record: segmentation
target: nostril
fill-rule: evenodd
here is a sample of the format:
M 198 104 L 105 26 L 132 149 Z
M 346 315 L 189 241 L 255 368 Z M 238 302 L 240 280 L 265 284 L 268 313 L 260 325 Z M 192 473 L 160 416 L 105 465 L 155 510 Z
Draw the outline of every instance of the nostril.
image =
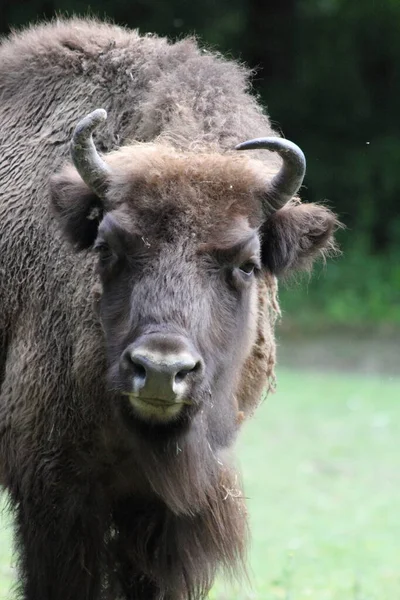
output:
M 143 365 L 140 364 L 131 359 L 131 368 L 133 372 L 133 376 L 139 380 L 143 382 L 145 382 L 146 378 L 146 370 Z
M 201 367 L 201 364 L 199 360 L 194 366 L 188 366 L 183 368 L 177 372 L 174 379 L 176 383 L 179 383 L 183 381 L 189 374 L 193 374 L 199 371 Z
M 129 350 L 124 353 L 123 360 L 122 364 L 125 371 L 129 376 L 129 377 L 133 377 L 135 387 L 143 387 L 146 381 L 147 375 L 147 371 L 140 358 L 137 357 Z
M 175 382 L 178 383 L 179 383 L 184 380 L 187 375 L 190 371 L 186 370 L 182 370 L 175 374 Z

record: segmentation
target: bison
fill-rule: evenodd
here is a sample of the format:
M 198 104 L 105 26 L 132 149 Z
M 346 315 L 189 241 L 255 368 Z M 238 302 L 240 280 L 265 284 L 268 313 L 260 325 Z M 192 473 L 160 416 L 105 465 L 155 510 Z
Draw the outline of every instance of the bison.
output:
M 273 326 L 278 311 L 276 278 L 306 267 L 333 247 L 335 215 L 322 205 L 301 204 L 297 196 L 306 167 L 301 149 L 276 135 L 265 112 L 249 89 L 250 69 L 199 46 L 193 38 L 176 42 L 88 19 L 71 19 L 35 26 L 11 35 L 0 47 L 0 476 L 15 517 L 15 541 L 19 566 L 18 593 L 24 600 L 98 600 L 105 597 L 132 600 L 198 600 L 206 597 L 219 567 L 236 574 L 242 571 L 246 539 L 246 512 L 241 486 L 230 452 L 242 421 L 254 412 L 264 389 L 273 386 L 275 355 Z

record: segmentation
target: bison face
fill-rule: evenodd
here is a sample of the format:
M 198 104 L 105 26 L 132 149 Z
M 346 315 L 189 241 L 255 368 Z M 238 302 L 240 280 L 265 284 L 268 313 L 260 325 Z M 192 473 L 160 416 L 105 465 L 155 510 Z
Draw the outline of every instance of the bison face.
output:
M 105 193 L 91 190 L 70 166 L 52 180 L 52 205 L 63 230 L 78 249 L 91 248 L 97 253 L 98 272 L 102 285 L 99 313 L 105 334 L 110 387 L 119 392 L 121 410 L 129 422 L 173 428 L 186 427 L 196 419 L 202 419 L 211 431 L 218 431 L 222 444 L 236 428 L 238 408 L 244 389 L 259 393 L 266 380 L 267 366 L 253 365 L 269 355 L 265 345 L 273 345 L 273 335 L 260 336 L 260 322 L 268 321 L 269 313 L 260 300 L 260 291 L 270 276 L 309 266 L 314 257 L 330 245 L 335 219 L 331 212 L 319 206 L 290 203 L 268 215 L 262 205 L 265 182 L 265 165 L 236 154 L 180 154 L 170 148 L 156 145 L 140 145 L 122 149 L 107 158 Z M 251 373 L 244 382 L 249 363 Z
M 234 400 L 237 377 L 254 341 L 256 322 L 256 297 L 257 279 L 261 268 L 259 235 L 248 227 L 242 227 L 241 236 L 230 227 L 225 233 L 229 241 L 222 244 L 222 233 L 205 236 L 191 211 L 181 211 L 172 203 L 154 199 L 153 206 L 139 209 L 139 203 L 128 212 L 113 210 L 102 219 L 94 246 L 98 256 L 98 268 L 103 290 L 99 311 L 107 342 L 110 387 L 119 390 L 130 407 L 132 417 L 154 423 L 167 423 L 174 421 L 186 425 L 197 412 L 213 407 L 216 412 L 235 415 Z
M 259 226 L 263 221 L 258 199 L 246 187 L 232 184 L 232 168 L 222 177 L 227 160 L 223 157 L 170 156 L 165 152 L 136 147 L 137 158 L 127 166 L 128 149 L 119 152 L 120 163 L 113 170 L 115 177 L 109 185 L 106 198 L 101 200 L 90 192 L 71 168 L 53 179 L 52 199 L 56 214 L 69 238 L 80 248 L 89 247 L 96 254 L 102 293 L 97 307 L 105 336 L 109 387 L 120 394 L 120 405 L 124 415 L 132 424 L 143 423 L 161 426 L 187 427 L 195 417 L 211 422 L 218 420 L 225 424 L 217 429 L 222 436 L 236 429 L 237 411 L 237 390 L 244 363 L 250 354 L 255 340 L 258 315 L 258 282 L 262 274 Z M 234 166 L 243 161 L 237 157 L 233 162 Z

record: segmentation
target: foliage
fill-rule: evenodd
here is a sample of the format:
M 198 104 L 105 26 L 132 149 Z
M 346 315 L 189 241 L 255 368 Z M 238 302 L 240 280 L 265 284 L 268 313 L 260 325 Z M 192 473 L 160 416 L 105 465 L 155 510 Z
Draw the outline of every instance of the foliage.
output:
M 371 329 L 378 330 L 381 334 L 390 335 L 400 331 L 400 252 L 388 252 L 384 258 L 372 252 L 368 244 L 363 242 L 362 237 L 358 242 L 345 248 L 342 255 L 324 265 L 317 266 L 312 277 L 306 275 L 298 281 L 290 281 L 280 286 L 280 297 L 283 316 L 282 326 L 286 332 L 295 333 L 299 330 L 317 333 L 334 329 L 345 332 L 349 327 L 359 331 Z

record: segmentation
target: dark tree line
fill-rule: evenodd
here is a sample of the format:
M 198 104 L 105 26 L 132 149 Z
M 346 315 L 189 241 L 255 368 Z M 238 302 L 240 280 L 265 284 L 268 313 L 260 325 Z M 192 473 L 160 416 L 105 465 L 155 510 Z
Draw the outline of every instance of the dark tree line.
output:
M 352 231 L 351 242 L 359 244 L 375 253 L 384 253 L 396 247 L 400 236 L 400 211 L 398 201 L 400 194 L 400 119 L 398 115 L 400 96 L 400 2 L 396 0 L 365 0 L 358 2 L 347 0 L 205 0 L 201 3 L 185 0 L 97 0 L 91 14 L 109 17 L 119 23 L 173 37 L 196 33 L 204 42 L 245 61 L 259 70 L 254 85 L 267 105 L 273 120 L 284 133 L 303 147 L 308 158 L 308 174 L 304 196 L 309 200 L 327 199 Z M 0 32 L 7 33 L 11 27 L 63 13 L 89 14 L 86 0 L 2 0 L 0 8 Z

